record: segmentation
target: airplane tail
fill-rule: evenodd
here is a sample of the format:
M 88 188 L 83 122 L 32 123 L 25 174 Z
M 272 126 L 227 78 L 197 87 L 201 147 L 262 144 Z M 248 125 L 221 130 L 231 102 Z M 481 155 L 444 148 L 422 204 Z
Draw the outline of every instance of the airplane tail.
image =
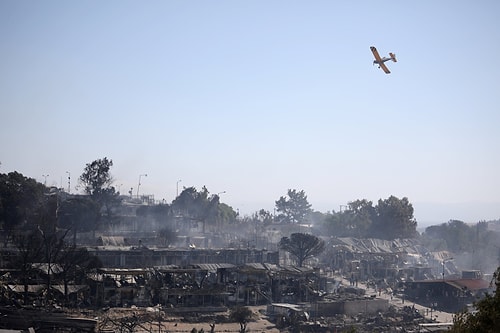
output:
M 397 62 L 396 55 L 393 53 L 389 53 L 390 56 L 392 61 L 395 62 Z

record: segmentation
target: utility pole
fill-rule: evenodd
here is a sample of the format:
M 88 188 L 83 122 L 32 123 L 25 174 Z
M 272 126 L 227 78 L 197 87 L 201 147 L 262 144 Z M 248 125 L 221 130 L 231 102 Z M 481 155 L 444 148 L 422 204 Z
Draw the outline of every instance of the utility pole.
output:
M 147 177 L 147 174 L 140 174 L 139 177 L 138 185 L 137 190 L 137 197 L 139 197 L 139 191 L 141 183 L 141 177 L 143 176 Z
M 68 195 L 70 192 L 70 187 L 71 189 L 70 185 L 71 177 L 71 173 L 68 171 L 65 172 L 68 174 Z
M 47 177 L 50 175 L 46 174 L 48 175 L 45 175 L 45 174 L 41 176 L 44 177 L 44 186 L 46 186 Z
M 179 193 L 179 183 L 183 181 L 180 179 L 176 182 L 176 198 L 178 197 Z

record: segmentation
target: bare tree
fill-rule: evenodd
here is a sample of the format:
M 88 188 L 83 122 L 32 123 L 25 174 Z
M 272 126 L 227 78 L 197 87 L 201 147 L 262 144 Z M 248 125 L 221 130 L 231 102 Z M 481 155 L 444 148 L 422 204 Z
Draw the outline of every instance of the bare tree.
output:
M 33 264 L 40 261 L 43 248 L 43 243 L 39 234 L 33 231 L 26 232 L 18 232 L 14 237 L 14 243 L 18 251 L 16 256 L 11 263 L 14 267 L 20 268 L 20 271 L 24 288 L 23 301 L 26 306 L 28 302 L 28 287 L 30 280 L 30 276 L 33 269 Z

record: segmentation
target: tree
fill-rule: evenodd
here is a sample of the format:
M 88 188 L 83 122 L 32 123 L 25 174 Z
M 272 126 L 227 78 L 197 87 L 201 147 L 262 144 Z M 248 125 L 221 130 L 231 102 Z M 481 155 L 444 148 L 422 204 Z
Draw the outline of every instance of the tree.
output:
M 284 196 L 281 197 L 275 202 L 277 211 L 280 213 L 279 218 L 284 221 L 288 223 L 303 223 L 307 216 L 312 212 L 311 205 L 308 201 L 305 193 L 303 190 L 299 191 L 289 189 L 287 194 L 288 198 Z
M 7 174 L 0 174 L 0 223 L 5 232 L 9 234 L 16 228 L 20 226 L 24 223 L 30 221 L 37 212 L 39 208 L 45 202 L 44 194 L 46 187 L 35 180 L 31 178 L 26 177 L 20 173 L 16 172 L 11 172 Z
M 46 301 L 48 305 L 51 298 L 52 282 L 52 277 L 53 267 L 58 264 L 59 259 L 62 252 L 65 246 L 65 242 L 64 239 L 69 231 L 69 229 L 64 231 L 58 231 L 52 228 L 43 228 L 38 227 L 38 231 L 41 235 L 43 244 L 44 259 L 43 263 L 47 265 L 46 275 L 47 281 Z
M 232 309 L 231 308 L 230 315 L 230 319 L 235 321 L 239 323 L 240 325 L 240 333 L 242 333 L 246 332 L 246 328 L 248 323 L 252 316 L 252 311 L 248 308 L 239 306 Z
M 318 255 L 324 251 L 325 247 L 325 242 L 319 238 L 315 236 L 310 234 L 300 233 L 293 233 L 288 237 L 284 237 L 279 241 L 278 247 L 283 250 L 288 252 L 297 259 L 298 266 L 301 267 L 306 260 Z
M 352 224 L 354 232 L 352 236 L 361 237 L 367 237 L 373 222 L 377 217 L 376 209 L 373 207 L 372 202 L 365 199 L 361 200 L 357 200 L 349 203 L 347 213 L 352 215 Z
M 459 220 L 451 220 L 447 223 L 444 223 L 440 225 L 430 226 L 425 229 L 424 236 L 431 239 L 438 239 L 444 241 L 445 246 L 442 250 L 448 250 L 454 252 L 473 251 L 473 243 L 476 233 L 476 229 Z
M 201 191 L 197 191 L 195 187 L 189 187 L 184 189 L 181 193 L 172 203 L 172 210 L 176 215 L 181 216 L 187 221 L 203 222 L 203 229 L 205 229 L 205 225 L 208 219 L 213 217 L 214 213 L 212 210 L 215 206 L 215 202 L 212 202 L 209 197 L 209 193 L 206 187 L 203 187 Z
M 110 170 L 113 165 L 113 162 L 105 157 L 103 159 L 99 159 L 87 164 L 82 174 L 79 179 L 84 186 L 85 193 L 93 197 L 99 197 L 105 194 L 106 189 L 111 188 L 113 181 L 113 179 L 110 173 Z
M 85 248 L 77 247 L 73 245 L 64 244 L 63 248 L 57 262 L 61 270 L 60 274 L 62 278 L 64 287 L 64 294 L 66 302 L 68 302 L 68 285 L 70 281 L 75 281 L 75 283 L 82 283 L 86 276 L 90 272 L 102 266 L 100 260 Z
M 340 237 L 356 237 L 360 238 L 365 237 L 369 237 L 370 228 L 373 222 L 377 218 L 376 209 L 372 206 L 372 202 L 365 199 L 361 200 L 357 200 L 349 203 L 346 209 L 337 213 L 334 212 L 325 219 L 325 226 L 331 235 L 334 235 Z
M 28 286 L 30 283 L 30 277 L 33 271 L 33 264 L 39 262 L 43 262 L 43 243 L 41 235 L 38 231 L 17 231 L 13 238 L 13 242 L 17 250 L 16 255 L 11 258 L 10 263 L 10 267 L 20 269 L 21 281 L 24 287 L 24 292 L 23 297 L 25 306 L 28 304 Z
M 201 191 L 197 191 L 195 187 L 190 187 L 184 189 L 178 197 L 171 203 L 172 211 L 178 216 L 182 216 L 185 221 L 194 221 L 203 223 L 203 232 L 205 232 L 206 226 L 207 224 L 219 228 L 222 223 L 233 221 L 236 219 L 236 214 L 232 208 L 227 205 L 220 202 L 220 197 L 216 194 L 210 195 L 206 187 L 203 187 Z
M 255 212 L 249 217 L 243 217 L 242 220 L 246 220 L 247 224 L 251 224 L 255 225 L 257 224 L 264 225 L 268 225 L 273 223 L 273 219 L 274 219 L 273 215 L 268 211 L 264 209 L 260 209 L 260 210 Z
M 476 224 L 469 224 L 456 220 L 450 220 L 449 222 L 438 225 L 427 227 L 421 238 L 422 245 L 432 251 L 438 251 L 447 250 L 457 254 L 463 254 L 470 257 L 471 267 L 473 269 L 483 270 L 487 269 L 498 264 L 498 255 L 499 251 L 498 244 L 500 244 L 500 233 L 493 230 L 488 230 L 488 222 L 479 222 Z
M 417 223 L 413 216 L 413 207 L 406 197 L 399 199 L 395 196 L 391 196 L 385 200 L 379 199 L 376 209 L 377 213 L 377 217 L 372 224 L 371 233 L 376 237 L 392 240 L 398 238 L 411 238 L 417 235 L 416 226 L 417 228 Z
M 325 221 L 329 213 L 323 213 L 318 211 L 312 210 L 308 217 L 309 223 L 312 225 L 320 227 Z
M 373 207 L 372 202 L 365 199 L 350 202 L 345 210 L 338 212 L 333 212 L 326 217 L 324 221 L 324 226 L 329 235 L 344 237 L 374 237 L 391 240 L 397 238 L 411 238 L 417 235 L 416 227 L 417 223 L 413 215 L 413 207 L 406 197 L 401 199 L 392 196 L 385 200 L 379 199 L 377 206 Z
M 77 232 L 86 232 L 94 230 L 96 226 L 95 224 L 98 218 L 98 208 L 97 203 L 88 197 L 79 196 L 62 201 L 60 204 L 58 215 L 58 223 L 59 227 L 64 228 L 71 229 L 73 233 L 73 244 L 76 244 L 76 236 Z
M 84 186 L 85 193 L 88 194 L 97 205 L 98 221 L 101 214 L 102 208 L 105 208 L 106 216 L 108 220 L 111 219 L 111 209 L 120 203 L 119 194 L 112 185 L 113 183 L 113 179 L 110 173 L 110 170 L 114 163 L 106 158 L 96 160 L 87 164 L 82 174 L 79 178 L 79 180 Z
M 473 313 L 465 312 L 459 313 L 453 317 L 453 325 L 450 332 L 455 333 L 472 333 L 479 332 L 490 333 L 498 332 L 498 328 L 500 327 L 500 267 L 498 267 L 493 275 L 492 284 L 494 283 L 496 287 L 494 295 L 486 294 L 484 298 L 474 304 L 477 310 L 478 311 Z
M 328 214 L 324 221 L 324 230 L 327 235 L 332 236 L 342 237 L 349 236 L 348 232 L 347 223 L 344 223 L 343 217 L 346 216 L 339 212 L 333 212 Z

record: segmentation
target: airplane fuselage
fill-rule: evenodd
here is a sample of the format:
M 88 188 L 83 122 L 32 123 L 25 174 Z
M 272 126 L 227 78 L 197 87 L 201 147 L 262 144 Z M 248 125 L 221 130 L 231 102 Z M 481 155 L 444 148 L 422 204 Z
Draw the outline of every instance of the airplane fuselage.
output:
M 373 63 L 373 64 L 377 64 L 384 63 L 390 60 L 391 60 L 393 59 L 386 57 L 381 58 L 381 61 L 374 60 Z

